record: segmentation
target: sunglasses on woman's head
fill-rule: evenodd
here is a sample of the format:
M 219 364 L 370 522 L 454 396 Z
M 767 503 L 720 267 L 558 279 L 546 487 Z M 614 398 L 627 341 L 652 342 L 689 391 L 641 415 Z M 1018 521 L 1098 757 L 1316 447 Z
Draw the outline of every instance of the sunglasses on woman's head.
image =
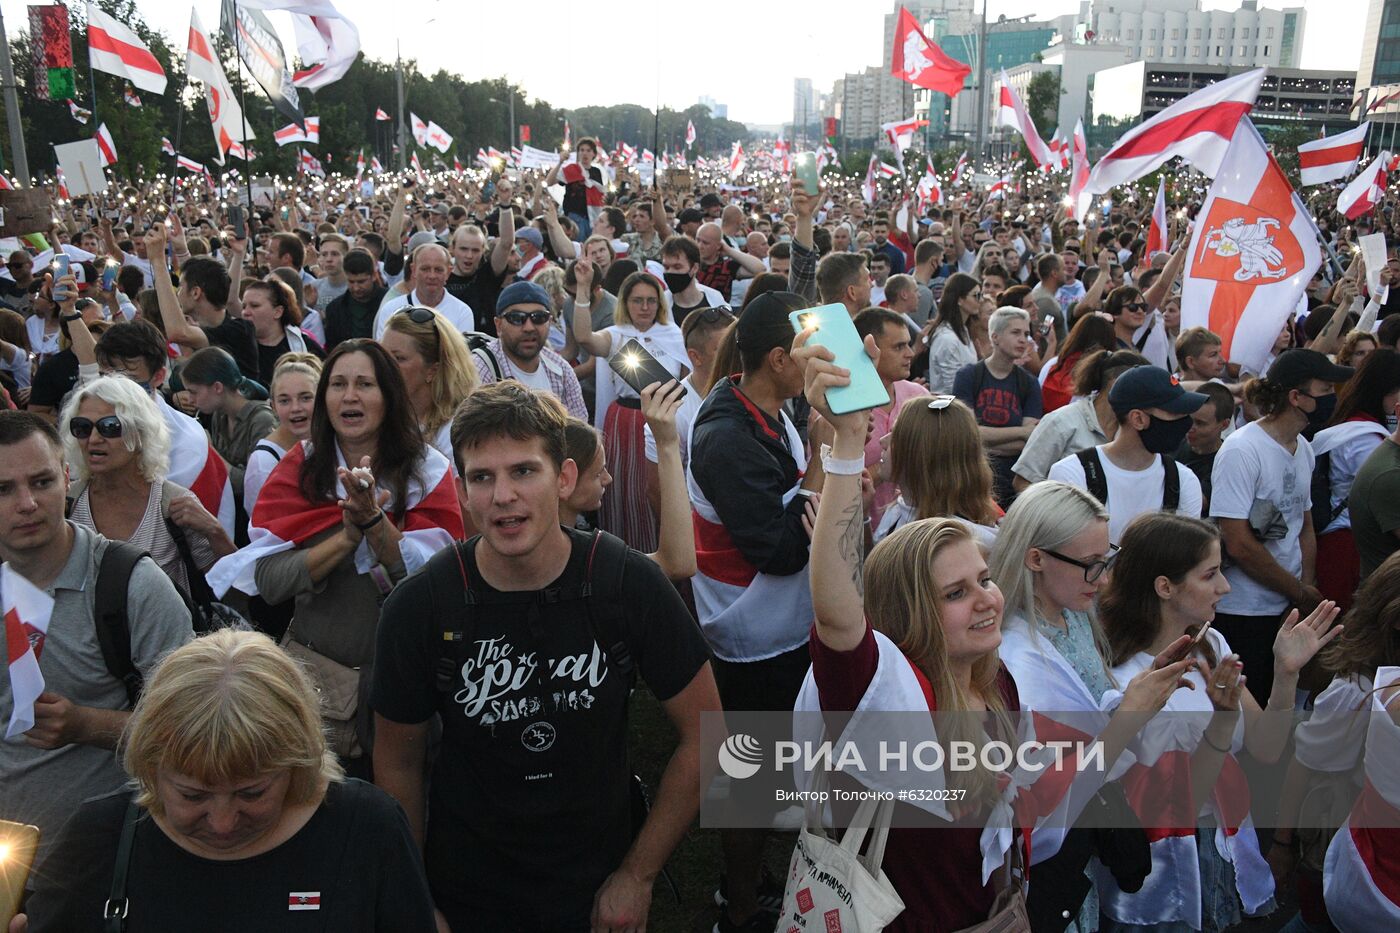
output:
M 117 415 L 101 417 L 95 421 L 84 417 L 73 417 L 69 423 L 69 432 L 77 439 L 89 439 L 95 427 L 100 436 L 110 439 L 121 438 L 123 431 L 123 424 Z
M 411 322 L 418 324 L 427 324 L 432 322 L 436 313 L 431 309 L 420 306 L 403 307 L 394 313 L 398 314 L 407 315 Z
M 528 322 L 540 327 L 550 322 L 552 317 L 548 311 L 535 311 L 531 312 L 517 311 L 508 311 L 500 316 L 509 324 L 516 327 L 522 327 Z

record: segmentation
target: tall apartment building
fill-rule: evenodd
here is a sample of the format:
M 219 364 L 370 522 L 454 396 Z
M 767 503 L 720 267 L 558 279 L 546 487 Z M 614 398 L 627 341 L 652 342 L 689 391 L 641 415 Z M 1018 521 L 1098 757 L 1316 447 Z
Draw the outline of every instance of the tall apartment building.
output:
M 1091 24 L 1096 40 L 1119 44 L 1127 48 L 1130 61 L 1147 61 L 1186 65 L 1207 65 L 1249 67 L 1298 68 L 1301 55 L 1306 14 L 1302 6 L 1279 9 L 1261 8 L 1256 0 L 1244 0 L 1236 11 L 1201 11 L 1199 0 L 1097 0 L 1092 7 Z

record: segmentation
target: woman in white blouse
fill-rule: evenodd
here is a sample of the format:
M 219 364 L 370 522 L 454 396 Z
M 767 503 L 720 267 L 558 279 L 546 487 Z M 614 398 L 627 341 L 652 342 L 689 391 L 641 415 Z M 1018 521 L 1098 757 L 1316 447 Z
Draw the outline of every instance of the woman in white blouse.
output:
M 964 366 L 977 362 L 978 358 L 971 331 L 972 321 L 981 312 L 981 285 L 975 277 L 961 273 L 955 273 L 947 279 L 938 307 L 937 319 L 932 331 L 925 339 L 929 347 L 928 368 L 928 387 L 933 394 L 952 394 L 955 374 Z

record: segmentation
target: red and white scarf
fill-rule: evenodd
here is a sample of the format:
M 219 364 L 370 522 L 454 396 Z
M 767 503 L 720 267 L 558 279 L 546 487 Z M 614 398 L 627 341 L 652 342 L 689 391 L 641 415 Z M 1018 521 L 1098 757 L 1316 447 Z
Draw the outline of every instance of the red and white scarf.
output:
M 171 436 L 171 447 L 167 480 L 189 490 L 207 511 L 217 518 L 227 534 L 234 537 L 235 503 L 227 466 L 213 447 L 204 429 L 197 420 L 171 407 L 157 392 L 154 398 L 164 417 Z
M 343 485 L 337 482 L 335 499 L 310 502 L 301 490 L 300 480 L 309 442 L 301 442 L 284 457 L 269 476 L 260 493 L 251 518 L 249 545 L 218 561 L 206 574 L 210 586 L 220 597 L 232 587 L 251 596 L 259 592 L 253 575 L 258 560 L 305 544 L 310 539 L 342 523 L 344 514 L 335 500 L 346 496 Z M 440 452 L 425 444 L 422 462 L 408 485 L 406 502 L 398 513 L 390 516 L 403 533 L 399 546 L 405 568 L 409 573 L 423 565 L 435 552 L 464 537 L 464 527 L 454 490 L 450 463 Z M 376 562 L 367 542 L 362 540 L 354 555 L 358 572 L 367 573 Z M 337 448 L 337 462 L 345 467 L 344 454 Z

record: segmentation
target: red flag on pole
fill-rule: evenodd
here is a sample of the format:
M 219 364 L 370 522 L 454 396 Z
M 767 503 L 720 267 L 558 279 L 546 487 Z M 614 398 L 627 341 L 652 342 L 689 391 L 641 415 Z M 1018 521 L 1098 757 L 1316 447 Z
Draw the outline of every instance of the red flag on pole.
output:
M 913 15 L 905 8 L 901 7 L 894 37 L 890 73 L 911 84 L 944 93 L 952 97 L 961 91 L 971 70 L 969 66 L 950 57 L 924 35 Z

